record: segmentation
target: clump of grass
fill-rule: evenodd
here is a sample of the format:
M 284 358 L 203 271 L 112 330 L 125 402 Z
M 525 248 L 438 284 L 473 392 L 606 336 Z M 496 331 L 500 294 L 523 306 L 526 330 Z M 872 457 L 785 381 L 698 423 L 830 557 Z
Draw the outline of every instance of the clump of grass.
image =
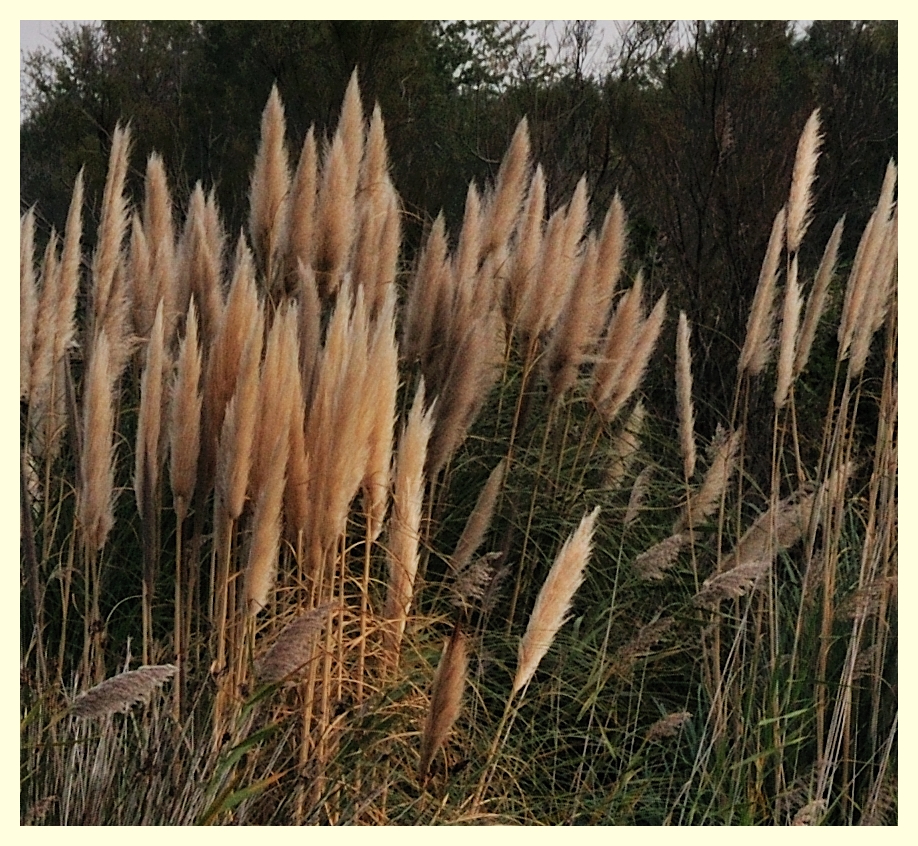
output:
M 20 218 L 22 541 L 22 818 L 24 822 L 150 823 L 792 823 L 888 821 L 894 813 L 898 726 L 894 663 L 897 613 L 897 170 L 891 163 L 841 295 L 834 272 L 844 264 L 839 221 L 811 278 L 806 256 L 820 141 L 817 112 L 803 130 L 786 207 L 776 214 L 738 360 L 736 393 L 730 409 L 692 385 L 692 304 L 679 303 L 670 405 L 642 387 L 667 321 L 667 292 L 645 310 L 653 279 L 629 264 L 625 207 L 616 193 L 598 232 L 588 227 L 590 188 L 585 179 L 549 213 L 544 172 L 534 161 L 526 121 L 518 125 L 494 183 L 470 184 L 462 226 L 451 240 L 442 214 L 431 224 L 414 268 L 401 266 L 401 210 L 378 106 L 366 122 L 355 73 L 330 140 L 308 130 L 293 174 L 279 90 L 269 95 L 251 184 L 248 234 L 241 234 L 231 261 L 213 192 L 194 186 L 177 237 L 164 162 L 150 155 L 137 209 L 127 193 L 130 131 L 115 130 L 94 255 L 83 258 L 83 176 L 77 178 L 64 237 L 38 232 L 34 210 Z M 822 434 L 798 427 L 798 398 L 829 302 L 841 301 L 836 368 Z M 772 455 L 749 456 L 748 419 L 758 392 L 771 398 Z M 117 672 L 124 640 L 142 638 L 144 667 Z M 152 693 L 174 678 L 168 720 Z M 133 466 L 137 508 L 118 501 Z M 142 701 L 148 705 L 122 724 L 106 717 Z M 89 268 L 87 309 L 76 309 L 83 266 Z M 774 325 L 782 258 L 786 258 L 780 327 Z M 70 701 L 75 677 L 96 686 Z M 158 540 L 172 512 L 175 544 Z M 171 498 L 162 496 L 167 441 Z M 720 421 L 714 436 L 700 429 L 703 416 Z

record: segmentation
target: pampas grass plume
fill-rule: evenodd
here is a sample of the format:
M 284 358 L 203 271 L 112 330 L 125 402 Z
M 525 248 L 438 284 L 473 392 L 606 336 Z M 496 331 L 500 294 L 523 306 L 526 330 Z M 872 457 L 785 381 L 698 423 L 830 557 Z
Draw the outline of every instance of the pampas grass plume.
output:
M 177 668 L 173 664 L 142 666 L 136 670 L 124 672 L 108 679 L 79 695 L 71 705 L 70 714 L 80 718 L 94 718 L 103 717 L 116 713 L 126 713 L 135 703 L 147 701 L 153 692 L 159 688 L 175 674 Z
M 820 133 L 819 108 L 811 113 L 798 143 L 787 210 L 787 238 L 788 252 L 794 254 L 798 251 L 801 242 L 809 225 L 813 200 L 812 193 L 812 184 L 815 177 L 815 171 L 822 139 Z
M 525 633 L 519 647 L 517 671 L 513 683 L 513 693 L 517 692 L 528 684 L 567 616 L 573 596 L 584 580 L 586 566 L 590 556 L 595 523 L 599 511 L 598 507 L 584 517 L 578 527 L 561 548 L 538 595 Z
M 443 651 L 432 685 L 430 706 L 422 735 L 419 769 L 419 777 L 422 781 L 426 780 L 430 765 L 449 733 L 459 714 L 468 671 L 468 659 L 466 639 L 461 627 L 457 624 Z
M 682 451 L 685 479 L 690 479 L 694 473 L 696 457 L 694 430 L 694 411 L 692 401 L 692 386 L 690 336 L 690 327 L 685 313 L 680 311 L 677 333 L 676 360 L 677 409 L 679 422 L 680 442 Z

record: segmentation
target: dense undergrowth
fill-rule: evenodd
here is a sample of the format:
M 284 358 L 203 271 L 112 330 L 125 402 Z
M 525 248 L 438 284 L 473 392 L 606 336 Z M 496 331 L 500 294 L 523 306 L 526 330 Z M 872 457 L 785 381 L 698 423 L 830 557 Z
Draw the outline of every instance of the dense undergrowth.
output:
M 275 91 L 266 109 L 252 182 L 250 225 L 238 241 L 223 231 L 213 197 L 196 188 L 179 232 L 160 159 L 148 162 L 145 196 L 135 208 L 123 194 L 131 133 L 118 128 L 94 254 L 81 255 L 82 183 L 78 182 L 64 238 L 51 234 L 38 262 L 33 212 L 21 222 L 21 821 L 30 824 L 888 824 L 897 821 L 897 216 L 892 163 L 853 264 L 838 272 L 839 225 L 818 268 L 798 266 L 820 143 L 816 113 L 803 133 L 787 205 L 778 212 L 738 361 L 734 396 L 692 396 L 690 316 L 668 314 L 665 296 L 646 305 L 643 275 L 628 259 L 626 211 L 616 198 L 598 232 L 587 232 L 588 187 L 582 182 L 566 206 L 546 213 L 542 172 L 532 166 L 525 122 L 518 129 L 494 186 L 470 187 L 462 230 L 451 240 L 438 219 L 414 268 L 399 265 L 399 199 L 389 178 L 381 114 L 366 122 L 354 77 L 335 136 L 320 146 L 310 132 L 295 168 L 288 160 L 282 107 Z M 798 428 L 797 403 L 812 403 L 808 355 L 833 314 L 837 359 L 821 432 Z M 653 408 L 641 401 L 641 381 L 664 337 L 675 341 L 674 407 Z M 692 426 L 694 403 L 716 410 L 721 426 L 702 437 Z M 747 450 L 749 425 L 770 433 L 770 455 Z M 769 396 L 771 420 L 749 420 L 750 403 Z

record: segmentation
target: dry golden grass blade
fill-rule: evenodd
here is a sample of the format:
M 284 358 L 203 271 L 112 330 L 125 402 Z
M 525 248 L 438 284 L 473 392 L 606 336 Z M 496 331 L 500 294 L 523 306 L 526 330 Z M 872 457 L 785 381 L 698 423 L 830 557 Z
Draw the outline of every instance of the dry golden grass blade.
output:
M 432 685 L 430 706 L 422 734 L 420 757 L 418 775 L 422 782 L 427 779 L 431 763 L 446 739 L 459 714 L 468 671 L 468 659 L 466 637 L 458 623 L 445 646 Z
M 20 399 L 29 399 L 30 395 L 31 355 L 34 343 L 38 305 L 38 294 L 34 263 L 34 241 L 35 219 L 33 207 L 20 219 Z
M 326 622 L 329 612 L 340 610 L 336 603 L 326 603 L 298 616 L 286 625 L 268 651 L 255 661 L 255 675 L 258 680 L 267 683 L 278 683 L 302 671 L 305 666 L 313 657 L 313 647 Z
M 834 277 L 838 252 L 845 220 L 844 215 L 837 223 L 826 245 L 807 304 L 805 315 L 800 334 L 794 366 L 794 375 L 798 376 L 806 366 L 815 337 L 818 325 L 824 312 L 829 285 Z
M 595 524 L 599 511 L 598 507 L 584 517 L 576 530 L 565 542 L 558 554 L 538 595 L 525 632 L 519 647 L 517 671 L 513 683 L 513 693 L 517 692 L 528 684 L 567 616 L 574 594 L 585 578 L 585 568 L 589 560 Z
M 815 171 L 822 139 L 820 132 L 819 109 L 814 109 L 805 126 L 798 143 L 787 210 L 787 244 L 789 253 L 796 254 L 811 220 L 811 212 L 813 200 L 812 187 L 815 176 Z
M 421 380 L 398 444 L 393 491 L 393 511 L 389 523 L 389 534 L 387 546 L 389 573 L 384 616 L 393 623 L 387 633 L 390 656 L 397 656 L 414 590 L 414 582 L 419 562 L 418 547 L 420 535 L 425 476 L 424 471 L 428 444 L 433 428 L 433 407 L 424 411 L 425 395 L 424 384 Z
M 777 382 L 774 397 L 775 407 L 779 409 L 786 404 L 793 379 L 793 368 L 796 352 L 796 346 L 802 301 L 798 281 L 798 256 L 794 254 L 791 260 L 786 286 L 779 341 L 777 368 Z
M 752 375 L 758 375 L 764 368 L 771 354 L 772 342 L 771 338 L 774 317 L 773 310 L 774 294 L 782 245 L 784 241 L 786 225 L 786 211 L 783 207 L 775 217 L 765 258 L 761 270 L 748 321 L 745 341 L 740 355 L 738 368 L 740 373 L 747 371 Z
M 82 718 L 95 718 L 107 716 L 116 713 L 126 713 L 135 704 L 148 701 L 151 695 L 175 674 L 176 668 L 173 664 L 142 666 L 136 670 L 124 672 L 108 679 L 76 697 L 71 706 L 70 713 L 74 716 Z
M 694 431 L 694 412 L 692 400 L 692 384 L 690 338 L 690 327 L 685 313 L 680 311 L 677 333 L 676 363 L 677 411 L 679 421 L 680 443 L 683 460 L 683 469 L 686 480 L 690 479 L 694 473 L 696 461 L 696 453 Z
M 202 366 L 202 357 L 198 337 L 197 313 L 193 299 L 186 320 L 186 334 L 180 345 L 172 394 L 169 428 L 170 450 L 170 476 L 175 508 L 179 524 L 185 519 L 196 486 L 197 470 L 200 447 L 202 400 L 200 385 Z
M 113 525 L 114 485 L 115 464 L 113 383 L 111 378 L 109 346 L 106 334 L 103 329 L 94 340 L 83 396 L 83 450 L 80 456 L 80 488 L 78 502 L 78 520 L 88 549 L 94 553 L 101 549 Z
M 288 222 L 288 210 L 287 206 L 290 189 L 289 163 L 285 140 L 286 125 L 283 107 L 276 84 L 272 88 L 261 119 L 261 138 L 250 185 L 250 205 L 249 228 L 255 253 L 266 277 L 269 292 L 274 284 L 278 260 L 286 250 Z

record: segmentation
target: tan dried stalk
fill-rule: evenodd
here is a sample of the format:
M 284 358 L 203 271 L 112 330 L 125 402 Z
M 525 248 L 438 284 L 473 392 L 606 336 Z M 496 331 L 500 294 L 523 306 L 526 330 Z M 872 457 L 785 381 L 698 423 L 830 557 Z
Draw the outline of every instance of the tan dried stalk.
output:
M 106 334 L 103 329 L 94 340 L 84 390 L 82 412 L 83 417 L 82 450 L 80 457 L 80 494 L 78 500 L 78 519 L 87 547 L 91 553 L 97 553 L 103 546 L 113 524 L 115 455 L 113 382 L 111 376 L 109 346 Z
M 326 622 L 329 612 L 339 610 L 335 603 L 326 603 L 298 616 L 286 625 L 268 651 L 261 657 L 255 661 L 255 675 L 258 680 L 267 683 L 279 683 L 300 672 L 312 658 L 314 645 Z
M 728 434 L 720 429 L 714 443 L 714 453 L 711 464 L 697 493 L 691 494 L 679 517 L 673 527 L 673 533 L 678 534 L 702 525 L 719 507 L 725 491 L 736 466 L 736 459 L 742 435 L 742 428 Z
M 797 338 L 802 301 L 798 281 L 798 257 L 795 253 L 791 259 L 785 293 L 779 342 L 777 369 L 777 382 L 774 397 L 775 408 L 780 409 L 786 404 L 793 379 L 793 367 L 795 359 Z
M 106 180 L 104 189 L 97 245 L 92 261 L 90 310 L 92 325 L 90 335 L 96 335 L 100 325 L 105 325 L 107 316 L 112 308 L 116 273 L 121 263 L 121 249 L 128 226 L 128 203 L 123 191 L 127 171 L 131 133 L 129 127 L 122 127 L 119 123 L 114 130 Z M 107 331 L 113 354 L 119 342 L 112 335 L 109 327 Z
M 783 207 L 775 217 L 765 258 L 761 270 L 748 321 L 745 341 L 740 355 L 738 367 L 740 374 L 747 371 L 752 375 L 758 375 L 767 364 L 771 351 L 771 339 L 773 320 L 773 301 L 781 250 L 785 234 L 786 212 Z
M 289 164 L 285 141 L 286 126 L 283 105 L 275 83 L 271 91 L 261 119 L 261 138 L 250 183 L 250 205 L 249 228 L 255 253 L 266 277 L 269 291 L 273 288 L 279 259 L 286 251 L 288 220 L 288 198 L 290 190 Z
M 822 140 L 820 133 L 819 109 L 817 107 L 811 114 L 805 126 L 798 143 L 787 210 L 787 244 L 789 253 L 796 254 L 811 220 L 811 212 L 813 200 L 812 189 L 819 152 Z
M 33 206 L 20 220 L 20 399 L 29 400 L 32 351 L 34 344 L 38 306 L 38 295 L 34 264 L 34 241 L 35 217 Z
M 826 245 L 807 304 L 805 315 L 799 338 L 794 366 L 794 375 L 798 376 L 805 368 L 814 342 L 818 325 L 824 311 L 829 286 L 834 276 L 839 247 L 844 225 L 844 215 L 837 223 Z
M 287 273 L 292 285 L 298 278 L 298 263 L 302 262 L 304 267 L 311 268 L 314 261 L 317 187 L 317 167 L 318 163 L 314 127 L 310 126 L 301 150 L 296 171 L 292 183 L 289 214 L 289 228 L 287 262 Z
M 526 176 L 529 168 L 530 142 L 527 118 L 523 117 L 519 123 L 499 169 L 494 190 L 488 202 L 481 255 L 497 254 L 505 250 L 517 222 L 526 187 Z
M 459 714 L 468 671 L 468 659 L 466 638 L 459 624 L 457 624 L 450 639 L 447 641 L 435 674 L 431 691 L 430 706 L 422 734 L 420 757 L 418 775 L 422 782 L 427 780 L 431 763 L 442 746 Z
M 202 399 L 200 384 L 202 368 L 202 356 L 198 338 L 197 310 L 192 299 L 185 324 L 186 332 L 180 346 L 172 395 L 169 429 L 170 449 L 170 476 L 175 510 L 179 524 L 184 521 L 195 489 L 200 446 Z
M 433 407 L 424 412 L 425 392 L 423 378 L 419 383 L 409 415 L 400 437 L 396 459 L 393 492 L 393 508 L 389 523 L 389 533 L 387 546 L 389 573 L 384 615 L 391 623 L 387 633 L 387 648 L 391 657 L 397 657 L 414 591 L 414 582 L 419 562 L 418 547 L 420 532 L 425 479 L 424 468 L 428 443 L 433 429 Z
M 610 448 L 610 458 L 608 467 L 604 475 L 603 482 L 604 486 L 611 490 L 617 490 L 627 476 L 631 465 L 641 445 L 640 435 L 646 415 L 646 408 L 642 402 L 637 402 L 625 424 L 614 440 Z
M 584 580 L 586 566 L 590 556 L 595 523 L 599 511 L 598 507 L 584 517 L 576 530 L 565 542 L 558 554 L 538 595 L 525 632 L 520 644 L 518 656 L 518 666 L 513 685 L 514 694 L 527 685 L 566 619 L 574 594 Z
M 498 496 L 502 488 L 507 462 L 505 457 L 492 470 L 485 485 L 480 492 L 475 505 L 468 519 L 451 558 L 450 563 L 453 571 L 457 576 L 465 571 L 473 556 L 480 546 L 490 526 Z
M 686 480 L 690 479 L 694 473 L 696 461 L 696 453 L 694 431 L 694 412 L 692 400 L 692 386 L 690 336 L 690 327 L 685 313 L 680 311 L 677 333 L 676 360 L 677 413 L 679 421 L 680 441 L 683 460 L 683 469 Z
M 176 668 L 173 664 L 142 666 L 136 670 L 124 672 L 108 679 L 79 695 L 73 702 L 69 710 L 72 715 L 84 719 L 104 717 L 116 713 L 127 713 L 136 703 L 148 701 L 151 695 L 175 674 Z
M 664 578 L 666 573 L 676 562 L 678 556 L 688 539 L 687 535 L 683 533 L 676 533 L 654 545 L 636 558 L 633 566 L 639 578 L 643 580 L 660 580 Z
M 623 367 L 617 386 L 607 402 L 600 407 L 600 413 L 606 422 L 613 420 L 641 382 L 659 337 L 665 315 L 667 292 L 663 293 L 637 335 L 631 355 Z

